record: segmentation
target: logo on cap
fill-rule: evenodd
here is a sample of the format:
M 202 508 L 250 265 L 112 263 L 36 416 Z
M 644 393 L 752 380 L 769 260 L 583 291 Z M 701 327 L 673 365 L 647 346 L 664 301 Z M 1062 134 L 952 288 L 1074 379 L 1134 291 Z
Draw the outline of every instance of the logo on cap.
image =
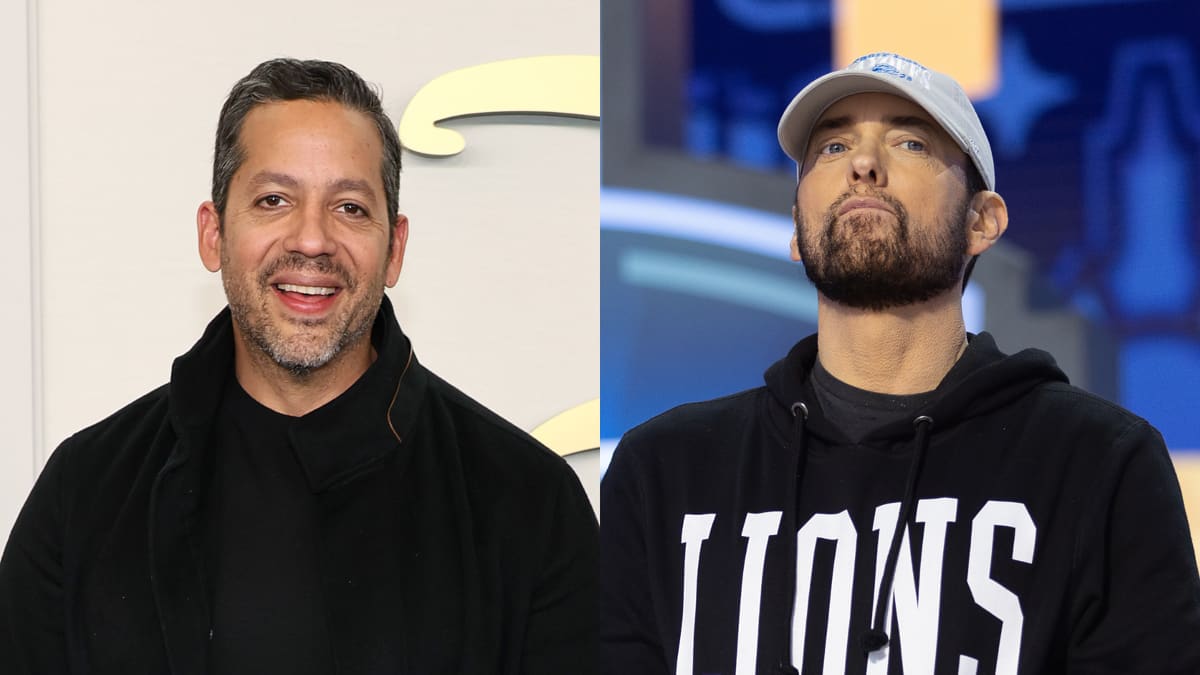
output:
M 859 57 L 846 70 L 867 70 L 871 72 L 893 76 L 906 81 L 918 83 L 928 89 L 931 76 L 931 71 L 917 62 L 894 53 L 878 52 Z

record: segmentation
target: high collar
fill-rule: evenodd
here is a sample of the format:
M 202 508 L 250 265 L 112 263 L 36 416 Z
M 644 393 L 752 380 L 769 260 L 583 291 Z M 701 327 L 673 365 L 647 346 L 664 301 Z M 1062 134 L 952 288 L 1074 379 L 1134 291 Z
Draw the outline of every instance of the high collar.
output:
M 316 494 L 347 480 L 400 448 L 417 416 L 427 382 L 425 372 L 418 364 L 410 343 L 398 325 L 390 300 L 384 296 L 372 330 L 372 341 L 378 357 L 355 383 L 332 401 L 296 420 L 289 435 L 311 490 Z M 227 307 L 211 321 L 200 340 L 174 363 L 169 392 L 170 417 L 178 435 L 186 440 L 181 451 L 189 455 L 192 448 L 203 448 L 220 403 L 227 377 L 233 376 L 233 331 L 230 311 Z

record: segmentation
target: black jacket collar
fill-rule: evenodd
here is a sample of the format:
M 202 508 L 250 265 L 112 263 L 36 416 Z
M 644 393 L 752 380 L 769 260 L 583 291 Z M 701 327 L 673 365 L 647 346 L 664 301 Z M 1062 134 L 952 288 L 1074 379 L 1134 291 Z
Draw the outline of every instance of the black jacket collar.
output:
M 426 384 L 425 372 L 418 364 L 408 339 L 401 331 L 389 300 L 385 295 L 371 333 L 378 357 L 364 374 L 346 391 L 322 407 L 298 419 L 291 431 L 291 439 L 312 491 L 320 492 L 344 481 L 377 462 L 401 445 L 416 418 Z M 183 451 L 203 448 L 217 412 L 226 381 L 233 373 L 233 331 L 230 310 L 226 308 L 211 321 L 200 340 L 174 363 L 170 385 L 169 416 L 178 436 L 186 441 Z

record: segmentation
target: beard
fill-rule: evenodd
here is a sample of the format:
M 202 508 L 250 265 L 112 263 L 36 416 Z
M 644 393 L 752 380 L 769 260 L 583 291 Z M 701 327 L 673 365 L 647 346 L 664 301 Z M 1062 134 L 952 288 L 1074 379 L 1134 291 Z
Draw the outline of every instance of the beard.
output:
M 898 200 L 884 193 L 869 192 L 864 194 L 848 192 L 837 199 L 825 213 L 819 239 L 813 243 L 806 238 L 809 228 L 797 209 L 796 240 L 806 275 L 822 295 L 844 306 L 873 311 L 879 311 L 923 302 L 959 285 L 968 244 L 964 225 L 971 200 L 968 195 L 946 218 L 927 227 L 917 228 L 919 234 L 913 235 L 906 209 Z M 878 212 L 851 212 L 839 218 L 837 211 L 846 199 L 868 196 L 886 203 L 894 213 L 894 218 Z
M 240 329 L 248 346 L 268 356 L 275 364 L 297 377 L 304 377 L 331 362 L 348 347 L 357 343 L 372 326 L 382 299 L 384 285 L 382 279 L 364 288 L 360 298 L 357 292 L 359 285 L 343 267 L 326 256 L 311 258 L 294 252 L 275 259 L 256 276 L 249 274 L 223 273 L 222 280 L 233 320 Z M 343 284 L 339 292 L 347 295 L 348 302 L 335 314 L 320 319 L 273 318 L 270 308 L 271 294 L 275 292 L 267 280 L 280 271 L 310 272 L 334 276 Z M 231 270 L 224 248 L 222 254 L 222 271 Z

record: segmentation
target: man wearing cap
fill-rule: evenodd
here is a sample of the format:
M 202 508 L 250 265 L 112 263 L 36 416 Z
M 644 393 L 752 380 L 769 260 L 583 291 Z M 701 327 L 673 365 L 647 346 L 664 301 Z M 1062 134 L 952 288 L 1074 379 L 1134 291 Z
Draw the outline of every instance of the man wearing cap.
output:
M 174 362 L 170 382 L 63 442 L 50 458 L 14 527 L 0 565 L 0 674 L 350 674 L 414 673 L 546 675 L 594 672 L 596 521 L 580 482 L 561 458 L 421 366 L 383 290 L 400 277 L 409 223 L 397 210 L 401 144 L 376 92 L 355 73 L 339 63 L 278 59 L 262 63 L 234 86 L 218 118 L 211 199 L 199 207 L 196 220 L 201 261 L 211 271 L 220 271 L 228 302 L 193 348 Z
M 681 406 L 629 431 L 618 446 L 602 485 L 602 659 L 607 673 L 907 673 L 1198 673 L 1200 663 L 1200 584 L 1180 492 L 1162 437 L 1145 420 L 1070 385 L 1049 354 L 1035 349 L 1005 356 L 987 333 L 965 333 L 961 293 L 974 260 L 1003 235 L 1009 215 L 996 187 L 990 144 L 966 95 L 952 79 L 896 54 L 876 53 L 815 81 L 797 95 L 779 121 L 780 145 L 798 164 L 792 251 L 819 292 L 818 333 L 803 340 L 765 373 L 765 386 L 713 401 Z

